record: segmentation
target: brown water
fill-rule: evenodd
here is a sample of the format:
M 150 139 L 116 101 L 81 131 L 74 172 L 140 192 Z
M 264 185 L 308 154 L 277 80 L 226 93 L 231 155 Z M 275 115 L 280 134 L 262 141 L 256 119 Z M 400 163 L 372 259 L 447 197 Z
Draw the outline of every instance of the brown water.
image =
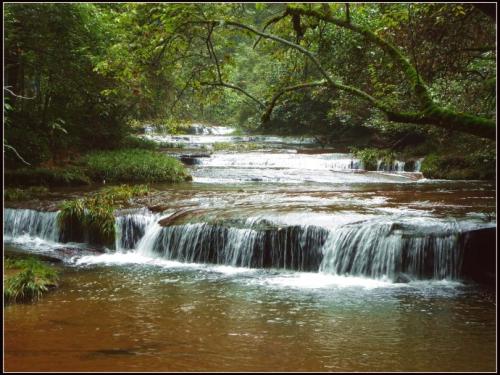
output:
M 495 352 L 495 304 L 492 296 L 475 287 L 448 282 L 418 282 L 407 285 L 306 273 L 237 269 L 229 267 L 189 266 L 168 262 L 162 265 L 140 264 L 110 265 L 93 265 L 64 268 L 62 288 L 47 295 L 40 303 L 7 306 L 5 310 L 5 370 L 10 371 L 494 371 L 496 367 Z

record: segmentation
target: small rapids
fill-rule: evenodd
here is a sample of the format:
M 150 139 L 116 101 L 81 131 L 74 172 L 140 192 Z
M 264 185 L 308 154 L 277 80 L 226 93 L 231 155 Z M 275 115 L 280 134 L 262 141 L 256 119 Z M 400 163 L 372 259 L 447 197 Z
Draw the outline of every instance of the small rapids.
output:
M 475 207 L 478 212 L 491 205 L 492 197 L 485 203 L 477 196 L 470 206 L 445 203 L 447 198 L 433 197 L 439 190 L 427 183 L 417 189 L 416 181 L 424 181 L 420 172 L 421 159 L 406 162 L 397 160 L 389 164 L 379 161 L 376 171 L 365 171 L 361 160 L 348 153 L 325 153 L 320 150 L 305 150 L 305 146 L 314 145 L 314 140 L 297 137 L 249 136 L 231 135 L 232 128 L 192 124 L 188 134 L 180 136 L 156 133 L 153 127 L 146 128 L 144 136 L 159 141 L 183 139 L 190 145 L 220 142 L 260 142 L 275 145 L 272 150 L 178 154 L 180 158 L 189 159 L 194 182 L 187 193 L 180 188 L 164 198 L 170 208 L 160 213 L 152 213 L 146 208 L 116 213 L 114 249 L 97 249 L 107 254 L 93 256 L 101 261 L 135 259 L 174 262 L 185 264 L 203 264 L 234 269 L 258 269 L 313 273 L 335 277 L 353 277 L 388 282 L 424 280 L 463 280 L 464 259 L 481 258 L 485 265 L 487 256 L 472 252 L 475 246 L 485 248 L 485 240 L 495 228 L 495 222 L 483 222 L 470 208 Z M 34 247 L 42 243 L 47 247 L 73 242 L 88 242 L 88 235 L 80 233 L 61 233 L 57 221 L 57 212 L 45 212 L 26 209 L 4 209 L 4 236 L 8 242 Z M 195 207 L 179 220 L 174 215 L 187 207 Z M 463 197 L 474 196 L 480 193 L 471 191 Z M 294 144 L 298 147 L 293 149 L 281 147 Z M 458 189 L 452 195 L 462 194 Z
M 4 237 L 11 240 L 22 237 L 36 237 L 45 240 L 55 242 L 59 241 L 60 233 L 57 218 L 58 212 L 47 212 L 28 209 L 14 209 L 4 208 L 4 227 L 3 229 Z
M 200 166 L 205 167 L 228 167 L 251 168 L 282 168 L 312 170 L 330 170 L 334 171 L 355 170 L 363 169 L 363 165 L 361 161 L 349 154 L 323 154 L 313 155 L 290 153 L 240 153 L 224 154 L 215 154 L 210 158 L 204 158 L 200 159 Z

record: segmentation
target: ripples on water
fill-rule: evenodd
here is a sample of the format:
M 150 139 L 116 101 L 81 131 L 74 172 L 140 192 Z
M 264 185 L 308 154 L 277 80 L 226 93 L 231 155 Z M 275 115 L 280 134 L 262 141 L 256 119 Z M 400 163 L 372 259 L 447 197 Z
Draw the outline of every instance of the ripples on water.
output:
M 75 266 L 64 271 L 63 287 L 46 297 L 34 307 L 29 305 L 10 306 L 6 318 L 6 350 L 9 366 L 21 370 L 35 357 L 38 369 L 83 370 L 218 371 L 266 371 L 348 371 L 491 370 L 494 366 L 494 305 L 491 300 L 478 294 L 475 287 L 447 281 L 420 282 L 396 284 L 387 281 L 307 273 L 188 264 L 128 256 L 103 255 L 83 258 L 75 262 Z

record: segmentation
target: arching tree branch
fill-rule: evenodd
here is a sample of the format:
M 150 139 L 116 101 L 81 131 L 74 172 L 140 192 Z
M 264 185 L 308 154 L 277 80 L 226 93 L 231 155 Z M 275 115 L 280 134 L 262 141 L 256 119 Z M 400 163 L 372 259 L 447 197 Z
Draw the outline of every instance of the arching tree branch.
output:
M 259 105 L 262 108 L 266 107 L 263 103 L 245 90 L 243 88 L 223 82 L 221 68 L 211 40 L 212 34 L 215 24 L 211 22 L 208 22 L 208 35 L 206 41 L 208 51 L 211 58 L 213 59 L 216 66 L 218 82 L 203 82 L 200 84 L 204 85 L 217 86 L 233 89 L 242 93 Z
M 389 120 L 405 123 L 432 125 L 450 130 L 460 131 L 492 140 L 496 139 L 496 121 L 468 114 L 454 112 L 443 108 L 435 104 L 431 98 L 426 86 L 413 65 L 409 61 L 396 47 L 378 36 L 370 30 L 364 28 L 316 11 L 312 9 L 298 9 L 288 7 L 286 13 L 291 14 L 295 13 L 315 17 L 319 19 L 351 30 L 364 36 L 367 40 L 371 41 L 383 49 L 401 68 L 405 76 L 412 86 L 413 90 L 421 105 L 421 111 L 414 113 L 402 113 L 395 111 L 384 103 L 365 92 L 357 88 L 336 82 L 325 70 L 314 55 L 304 47 L 272 34 L 265 33 L 235 21 L 193 21 L 197 23 L 208 23 L 218 26 L 227 25 L 249 31 L 267 39 L 273 40 L 303 53 L 314 63 L 330 87 L 346 91 L 367 101 L 376 108 L 384 112 Z M 230 85 L 216 84 L 220 86 L 230 87 Z M 263 118 L 270 118 L 270 113 Z M 254 101 L 259 101 L 251 96 Z M 236 88 L 243 92 L 241 88 Z
M 434 104 L 429 94 L 425 84 L 415 68 L 410 62 L 408 58 L 397 48 L 377 35 L 372 31 L 368 29 L 334 17 L 330 14 L 324 14 L 318 11 L 311 9 L 307 9 L 288 7 L 286 13 L 293 14 L 299 14 L 316 18 L 343 28 L 348 29 L 361 35 L 366 39 L 378 46 L 388 54 L 401 68 L 403 73 L 413 88 L 414 92 L 422 107 L 432 106 Z
M 218 86 L 232 89 L 240 92 L 245 95 L 256 103 L 262 108 L 266 108 L 265 107 L 264 103 L 259 100 L 249 93 L 242 88 L 234 85 L 229 84 L 222 82 L 202 82 L 199 84 L 207 86 Z
M 324 80 L 321 81 L 301 84 L 287 87 L 275 94 L 269 103 L 266 110 L 261 118 L 262 123 L 267 123 L 270 119 L 271 114 L 279 98 L 286 93 L 289 92 L 302 89 L 307 88 L 322 86 L 326 86 L 329 84 Z

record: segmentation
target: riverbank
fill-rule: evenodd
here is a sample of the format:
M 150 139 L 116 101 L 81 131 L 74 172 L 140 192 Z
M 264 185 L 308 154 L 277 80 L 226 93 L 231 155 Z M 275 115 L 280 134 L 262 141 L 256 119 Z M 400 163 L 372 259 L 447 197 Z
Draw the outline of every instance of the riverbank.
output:
M 174 183 L 190 180 L 191 177 L 181 162 L 174 158 L 156 151 L 143 148 L 132 148 L 110 151 L 95 151 L 81 157 L 75 161 L 51 168 L 23 168 L 12 170 L 5 170 L 4 177 L 6 187 L 52 186 L 76 186 L 89 185 L 93 183 L 110 183 L 127 182 L 131 183 L 152 182 L 169 182 Z M 13 193 L 7 196 L 12 197 Z

